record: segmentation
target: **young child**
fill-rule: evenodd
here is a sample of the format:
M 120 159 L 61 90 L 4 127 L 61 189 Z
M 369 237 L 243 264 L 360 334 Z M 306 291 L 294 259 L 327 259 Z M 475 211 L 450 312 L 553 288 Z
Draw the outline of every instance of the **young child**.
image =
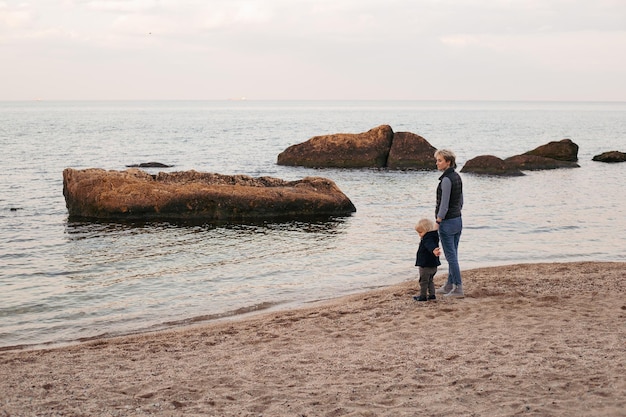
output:
M 412 297 L 417 301 L 436 300 L 434 281 L 433 279 L 437 271 L 437 267 L 442 264 L 439 259 L 441 251 L 439 247 L 439 236 L 433 221 L 425 218 L 419 220 L 414 228 L 421 238 L 416 256 L 416 264 L 419 268 L 419 273 L 420 295 Z

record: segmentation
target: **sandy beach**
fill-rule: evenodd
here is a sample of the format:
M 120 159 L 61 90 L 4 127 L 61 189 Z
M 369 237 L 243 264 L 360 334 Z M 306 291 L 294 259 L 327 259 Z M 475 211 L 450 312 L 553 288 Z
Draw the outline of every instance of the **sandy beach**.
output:
M 266 312 L 225 321 L 200 324 L 168 331 L 96 340 L 54 349 L 7 350 L 0 352 L 0 417 L 15 416 L 448 416 L 626 416 L 626 263 L 585 262 L 512 265 L 463 271 L 466 298 L 418 303 L 412 299 L 419 287 L 417 280 L 373 291 L 321 302 L 296 310 Z M 438 286 L 445 280 L 445 273 L 435 277 Z

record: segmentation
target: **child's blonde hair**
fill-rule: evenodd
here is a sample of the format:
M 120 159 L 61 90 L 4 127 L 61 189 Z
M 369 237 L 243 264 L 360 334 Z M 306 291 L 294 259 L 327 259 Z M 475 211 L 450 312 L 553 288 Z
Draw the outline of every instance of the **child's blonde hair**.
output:
M 430 231 L 434 230 L 434 222 L 431 220 L 427 218 L 423 218 L 419 220 L 415 226 L 415 230 L 418 232 L 422 232 L 426 233 Z

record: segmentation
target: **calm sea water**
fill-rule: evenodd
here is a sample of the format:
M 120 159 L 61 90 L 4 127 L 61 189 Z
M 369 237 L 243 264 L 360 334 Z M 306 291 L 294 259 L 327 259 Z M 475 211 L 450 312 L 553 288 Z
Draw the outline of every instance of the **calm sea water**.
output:
M 579 145 L 580 168 L 532 172 L 523 177 L 501 178 L 463 175 L 465 191 L 464 228 L 460 249 L 461 269 L 514 263 L 584 261 L 626 261 L 626 202 L 625 189 L 626 164 L 605 164 L 590 161 L 594 155 L 611 150 L 626 151 L 626 103 L 443 102 L 224 102 L 0 102 L 0 148 L 4 165 L 0 173 L 0 347 L 28 344 L 72 342 L 78 339 L 156 329 L 239 314 L 264 308 L 289 307 L 417 278 L 413 260 L 419 239 L 412 226 L 420 216 L 433 216 L 438 173 L 373 170 L 312 169 L 276 166 L 277 155 L 287 147 L 316 135 L 344 132 L 362 132 L 386 123 L 396 131 L 408 131 L 422 135 L 435 147 L 456 150 L 460 169 L 466 160 L 485 153 L 507 158 L 551 141 L 569 138 Z M 65 167 L 123 169 L 129 164 L 154 161 L 175 165 L 174 169 L 297 179 L 311 175 L 332 178 L 358 208 L 353 216 L 321 222 L 270 222 L 262 224 L 215 225 L 80 223 L 68 221 L 62 190 L 62 172 Z

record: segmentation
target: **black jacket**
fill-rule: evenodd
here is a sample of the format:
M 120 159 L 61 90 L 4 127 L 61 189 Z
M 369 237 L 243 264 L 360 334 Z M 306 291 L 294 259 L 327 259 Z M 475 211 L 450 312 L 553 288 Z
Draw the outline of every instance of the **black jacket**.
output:
M 461 177 L 453 168 L 448 168 L 439 178 L 439 184 L 437 188 L 435 217 L 439 215 L 440 208 L 442 200 L 442 189 L 441 182 L 446 176 L 451 182 L 451 192 L 449 200 L 448 209 L 444 219 L 452 219 L 461 216 L 461 211 L 463 204 L 463 189 Z
M 415 266 L 428 267 L 435 267 L 441 265 L 439 257 L 433 254 L 433 250 L 439 246 L 439 238 L 438 231 L 434 230 L 426 233 L 421 239 L 416 256 L 416 262 Z

